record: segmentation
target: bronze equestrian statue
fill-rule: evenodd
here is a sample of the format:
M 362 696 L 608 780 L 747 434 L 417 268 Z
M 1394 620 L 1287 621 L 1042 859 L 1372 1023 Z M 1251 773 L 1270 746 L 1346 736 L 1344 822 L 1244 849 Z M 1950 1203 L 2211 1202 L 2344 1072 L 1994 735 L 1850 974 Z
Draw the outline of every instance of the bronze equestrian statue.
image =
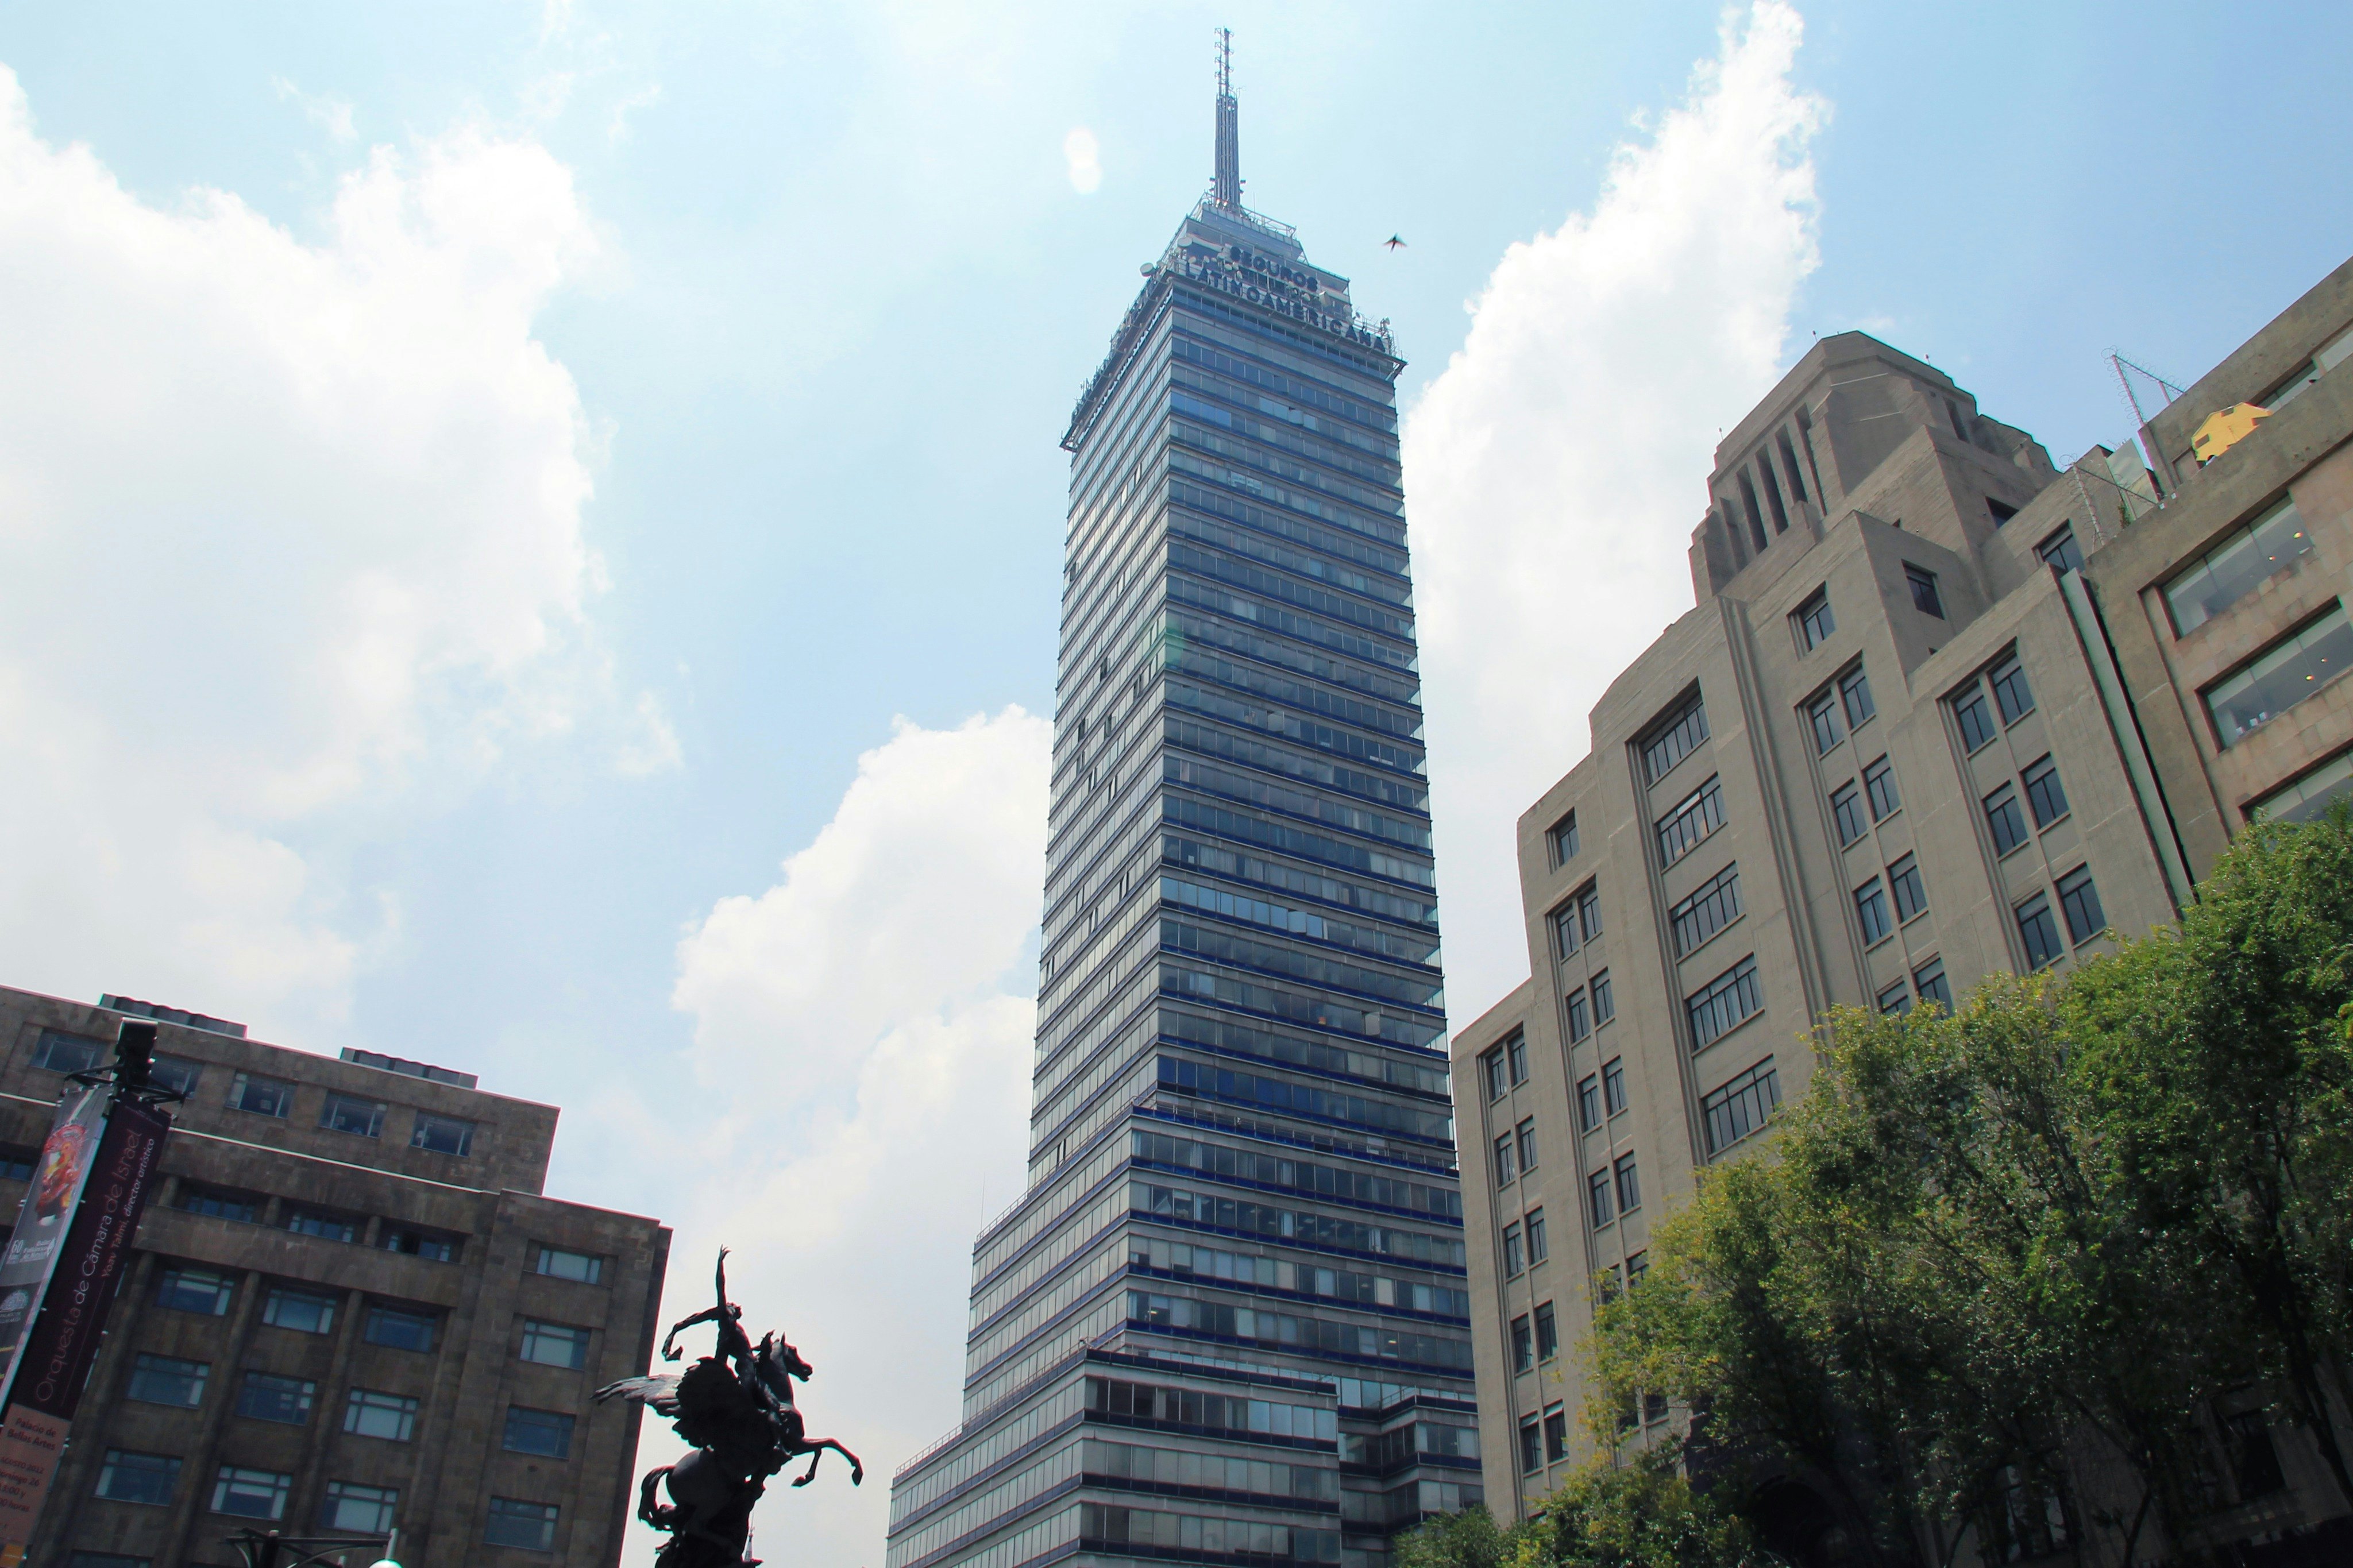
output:
M 716 1270 L 717 1303 L 673 1325 L 661 1345 L 665 1362 L 681 1359 L 674 1342 L 682 1331 L 707 1322 L 716 1325 L 718 1340 L 712 1354 L 701 1358 L 681 1373 L 627 1378 L 596 1391 L 596 1400 L 621 1397 L 650 1405 L 695 1450 L 675 1464 L 652 1470 L 641 1481 L 638 1518 L 671 1536 L 656 1558 L 656 1568 L 757 1568 L 747 1553 L 752 1510 L 764 1493 L 766 1480 L 802 1453 L 812 1456 L 808 1470 L 791 1483 L 797 1488 L 813 1479 L 825 1449 L 838 1451 L 852 1465 L 852 1484 L 862 1483 L 863 1463 L 837 1439 L 809 1439 L 794 1400 L 792 1382 L 809 1379 L 814 1370 L 780 1334 L 770 1332 L 754 1347 L 741 1325 L 742 1310 L 727 1298 L 723 1247 Z M 671 1503 L 659 1503 L 656 1491 L 665 1485 Z

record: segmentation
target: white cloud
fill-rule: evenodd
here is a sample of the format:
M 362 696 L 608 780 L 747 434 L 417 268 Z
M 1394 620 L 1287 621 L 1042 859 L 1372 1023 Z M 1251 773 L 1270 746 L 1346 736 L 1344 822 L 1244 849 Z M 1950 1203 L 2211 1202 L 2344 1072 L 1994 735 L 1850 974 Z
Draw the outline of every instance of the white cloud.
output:
M 1080 126 L 1071 129 L 1064 137 L 1063 149 L 1068 177 L 1073 189 L 1081 195 L 1092 195 L 1100 188 L 1103 175 L 1098 138 L 1089 127 Z
M 1781 372 L 1795 292 L 1817 263 L 1811 140 L 1828 107 L 1790 82 L 1803 23 L 1787 4 L 1759 0 L 1723 19 L 1718 57 L 1695 67 L 1685 100 L 1659 117 L 1654 132 L 1619 147 L 1594 207 L 1505 252 L 1477 301 L 1466 342 L 1410 411 L 1402 437 L 1411 512 L 1453 1024 L 1461 1027 L 1527 973 L 1513 837 L 1517 816 L 1590 747 L 1588 710 L 1633 655 L 1693 602 L 1685 550 L 1702 510 L 1716 434 L 1746 411 Z
M 956 1421 L 971 1242 L 982 1220 L 1018 1194 L 1028 1112 L 1036 928 L 1041 886 L 1051 726 L 1014 707 L 944 731 L 900 721 L 889 742 L 865 754 L 832 819 L 764 893 L 723 899 L 680 942 L 674 1005 L 694 1016 L 694 1067 L 702 1083 L 724 1087 L 714 1127 L 652 1135 L 671 1144 L 695 1198 L 681 1201 L 665 1312 L 673 1319 L 707 1302 L 710 1262 L 720 1243 L 734 1247 L 730 1283 L 755 1331 L 782 1327 L 820 1370 L 802 1396 L 813 1433 L 839 1436 L 870 1463 L 864 1488 L 851 1492 L 840 1469 L 767 1506 L 769 1529 L 788 1505 L 797 1557 L 845 1564 L 880 1563 L 892 1469 Z M 651 1533 L 633 1530 L 631 1563 L 651 1560 Z M 645 1465 L 671 1444 L 649 1437 Z
M 427 778 L 470 779 L 519 738 L 585 731 L 654 767 L 676 759 L 658 707 L 629 711 L 584 613 L 603 575 L 581 532 L 590 437 L 573 378 L 531 337 L 533 315 L 595 253 L 568 171 L 535 143 L 465 129 L 400 152 L 380 147 L 339 184 L 316 244 L 296 239 L 225 192 L 198 190 L 166 210 L 129 195 L 88 148 L 43 142 L 14 75 L 0 71 L 0 939 L 10 982 L 92 997 L 101 989 L 192 998 L 288 1036 L 314 1037 L 341 1016 L 354 968 L 393 929 L 381 899 L 348 889 L 319 842 L 364 834 L 365 817 Z
M 328 95 L 305 94 L 294 82 L 281 76 L 273 76 L 272 84 L 280 98 L 296 103 L 312 123 L 323 130 L 337 142 L 349 142 L 356 138 L 354 107 L 350 100 Z

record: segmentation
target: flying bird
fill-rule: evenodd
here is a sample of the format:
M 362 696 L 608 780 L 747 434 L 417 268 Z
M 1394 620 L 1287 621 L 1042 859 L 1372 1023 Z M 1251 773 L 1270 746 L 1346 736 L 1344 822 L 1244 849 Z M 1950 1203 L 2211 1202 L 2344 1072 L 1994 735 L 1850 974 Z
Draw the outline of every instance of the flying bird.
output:
M 1385 242 L 1385 247 L 1392 251 L 1398 248 L 1403 247 L 1408 244 L 1400 237 L 1394 235 Z

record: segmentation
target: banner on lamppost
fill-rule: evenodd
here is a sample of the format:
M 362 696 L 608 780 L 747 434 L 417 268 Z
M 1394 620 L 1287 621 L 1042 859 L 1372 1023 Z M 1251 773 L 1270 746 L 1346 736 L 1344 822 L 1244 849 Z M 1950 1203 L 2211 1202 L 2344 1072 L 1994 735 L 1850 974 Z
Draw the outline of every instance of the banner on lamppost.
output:
M 66 1096 L 7 1252 L 0 1255 L 0 1319 L 11 1310 L 16 1289 L 28 1291 L 28 1303 L 15 1321 L 5 1413 L 0 1413 L 0 1568 L 17 1568 L 26 1561 L 33 1531 L 101 1339 L 103 1326 L 155 1176 L 170 1119 L 152 1105 L 116 1096 L 109 1085 L 78 1085 Z M 37 1283 L 7 1286 L 7 1268 L 19 1263 L 30 1270 L 38 1252 L 43 1271 Z

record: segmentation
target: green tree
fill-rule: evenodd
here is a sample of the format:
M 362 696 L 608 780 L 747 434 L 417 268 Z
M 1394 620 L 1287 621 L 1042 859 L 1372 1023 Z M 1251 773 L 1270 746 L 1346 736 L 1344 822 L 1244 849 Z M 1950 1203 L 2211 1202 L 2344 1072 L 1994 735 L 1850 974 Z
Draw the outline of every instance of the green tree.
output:
M 1433 1518 L 1398 1538 L 1395 1553 L 1397 1568 L 1505 1568 L 1516 1559 L 1520 1547 L 1532 1535 L 1532 1527 L 1525 1522 L 1501 1528 L 1483 1506 L 1474 1506 L 1460 1511 Z
M 1482 1507 L 1431 1520 L 1398 1540 L 1397 1568 L 1764 1568 L 1777 1560 L 1758 1551 L 1745 1522 L 1690 1484 L 1681 1472 L 1673 1446 L 1619 1459 L 1601 1455 L 1577 1470 L 1528 1521 L 1500 1528 Z

